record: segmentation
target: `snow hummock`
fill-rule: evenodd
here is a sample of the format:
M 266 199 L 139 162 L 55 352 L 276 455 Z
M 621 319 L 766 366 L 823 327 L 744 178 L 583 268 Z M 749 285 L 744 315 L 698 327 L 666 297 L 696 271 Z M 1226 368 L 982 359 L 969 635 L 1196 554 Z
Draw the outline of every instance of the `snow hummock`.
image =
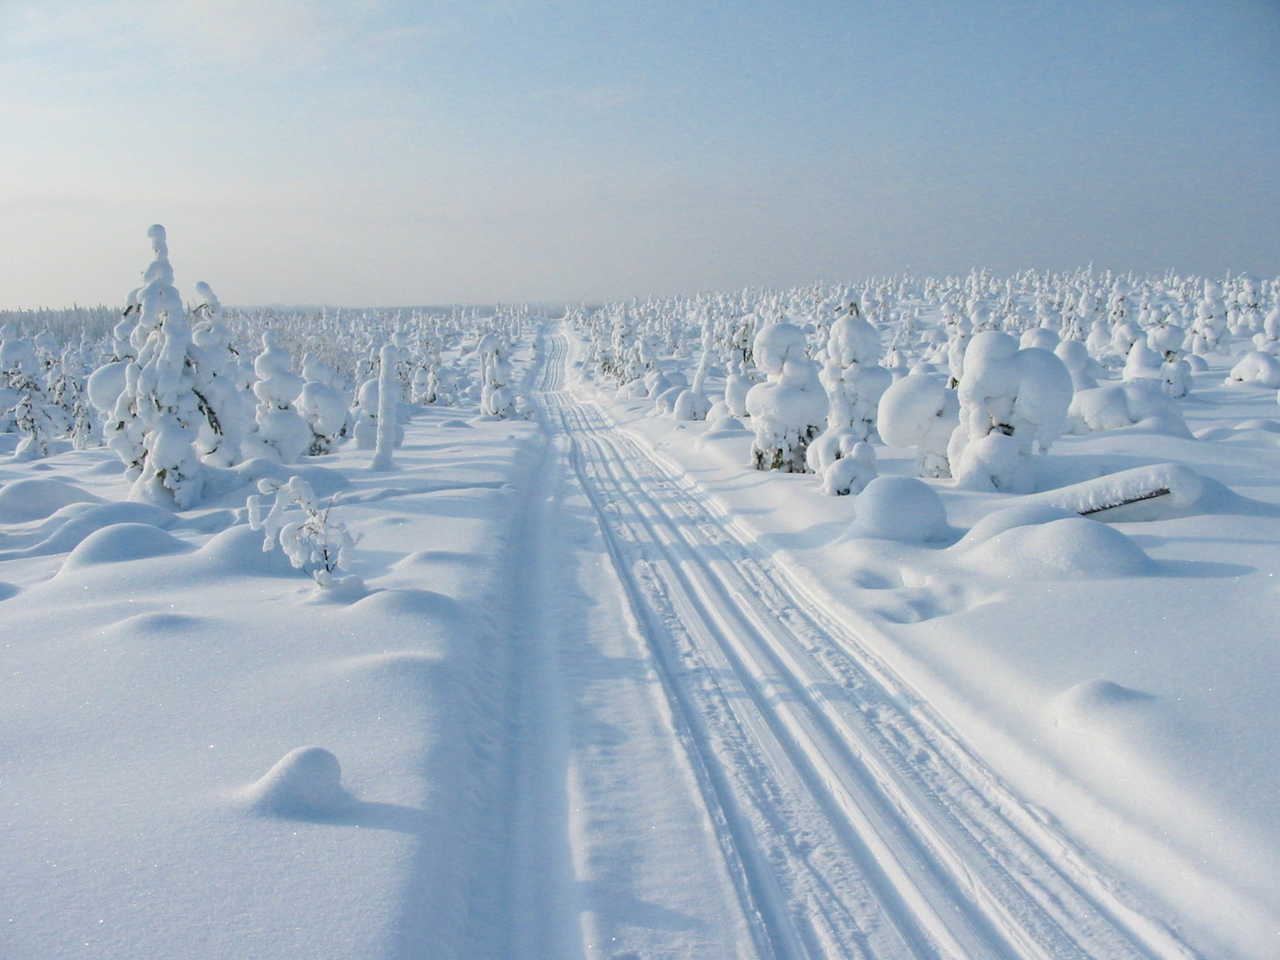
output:
M 87 566 L 110 563 L 116 563 L 191 551 L 191 546 L 169 533 L 154 526 L 138 523 L 117 523 L 102 528 L 89 535 L 72 550 L 61 567 L 64 572 Z
M 1054 698 L 1050 706 L 1050 716 L 1054 725 L 1078 733 L 1095 735 L 1109 728 L 1113 729 L 1141 712 L 1157 699 L 1151 694 L 1099 678 L 1076 684 Z
M 72 484 L 53 478 L 36 477 L 15 480 L 0 487 L 0 523 L 18 523 L 46 518 L 70 504 L 89 502 L 94 503 L 100 502 L 100 498 Z
M 259 779 L 241 792 L 240 797 L 250 808 L 260 812 L 283 816 L 322 817 L 339 813 L 352 802 L 352 796 L 342 787 L 340 765 L 336 755 L 320 746 L 304 746 L 289 751 Z
M 985 575 L 1008 580 L 1088 579 L 1147 575 L 1155 570 L 1154 562 L 1128 536 L 1103 523 L 1081 517 L 1068 517 L 1044 522 L 1015 526 L 993 536 L 964 553 L 961 563 Z
M 879 476 L 872 480 L 855 499 L 855 519 L 850 530 L 854 536 L 919 543 L 942 539 L 949 534 L 945 509 L 937 494 L 928 484 L 915 478 L 896 476 Z

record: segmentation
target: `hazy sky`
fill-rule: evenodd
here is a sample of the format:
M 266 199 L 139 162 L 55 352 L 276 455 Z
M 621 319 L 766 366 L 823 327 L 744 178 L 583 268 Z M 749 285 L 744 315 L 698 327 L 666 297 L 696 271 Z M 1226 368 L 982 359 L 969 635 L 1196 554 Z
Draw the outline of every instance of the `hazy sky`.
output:
M 149 260 L 146 226 L 165 223 L 180 290 L 206 279 L 227 303 L 395 304 L 611 297 L 863 277 L 874 273 L 1098 265 L 1149 270 L 1280 272 L 1280 0 L 984 2 L 980 0 L 785 2 L 281 0 L 0 0 L 0 307 L 121 301 Z

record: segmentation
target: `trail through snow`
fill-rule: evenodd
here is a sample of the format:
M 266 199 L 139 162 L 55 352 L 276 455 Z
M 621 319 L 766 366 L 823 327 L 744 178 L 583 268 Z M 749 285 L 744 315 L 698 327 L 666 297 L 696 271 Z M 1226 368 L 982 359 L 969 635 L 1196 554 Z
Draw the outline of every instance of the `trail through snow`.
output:
M 548 443 L 528 483 L 511 562 L 511 690 L 513 759 L 508 795 L 509 955 L 535 957 L 1192 957 L 1175 934 L 1147 916 L 1071 842 L 1003 785 L 947 726 L 826 610 L 711 509 L 686 477 L 675 475 L 592 403 L 579 401 L 566 389 L 567 341 L 553 327 L 543 339 L 544 362 L 536 400 Z

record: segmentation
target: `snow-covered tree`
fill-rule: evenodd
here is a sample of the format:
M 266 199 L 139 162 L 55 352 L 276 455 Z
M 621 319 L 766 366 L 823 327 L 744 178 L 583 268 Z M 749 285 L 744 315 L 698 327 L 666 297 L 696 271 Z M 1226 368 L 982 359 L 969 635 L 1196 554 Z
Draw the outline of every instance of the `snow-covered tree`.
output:
M 951 477 L 951 467 L 947 456 L 948 442 L 959 421 L 959 401 L 956 391 L 948 388 L 941 377 L 925 374 L 911 374 L 891 385 L 881 398 L 878 410 L 878 431 L 885 442 L 891 446 L 916 449 L 918 456 L 917 468 L 921 477 Z
M 221 303 L 209 284 L 201 280 L 194 288 L 202 301 L 192 312 L 195 320 L 192 330 L 192 358 L 197 404 L 204 416 L 198 430 L 197 447 L 204 462 L 216 466 L 229 467 L 241 459 L 243 439 L 250 427 L 252 409 L 246 394 L 238 387 L 239 355 L 232 343 L 232 336 L 224 321 Z
M 757 334 L 753 346 L 754 359 L 769 380 L 755 386 L 747 394 L 746 404 L 755 438 L 752 449 L 753 465 L 757 470 L 778 470 L 786 472 L 805 472 L 807 467 L 805 456 L 808 445 L 821 430 L 824 419 L 825 395 L 818 377 L 817 367 L 805 352 L 805 333 L 793 323 L 779 322 L 765 327 Z
M 288 352 L 281 347 L 274 332 L 266 329 L 262 335 L 262 352 L 254 359 L 254 369 L 258 379 L 252 387 L 258 402 L 255 418 L 256 429 L 247 436 L 242 445 L 247 456 L 264 457 L 283 463 L 294 463 L 309 450 L 312 442 L 312 430 L 293 405 L 304 386 L 304 381 L 291 370 L 292 363 Z
M 857 441 L 848 451 L 842 451 L 842 455 L 825 466 L 821 472 L 821 489 L 824 494 L 831 496 L 857 495 L 878 475 L 876 455 L 870 443 Z
M 510 368 L 506 356 L 506 349 L 499 334 L 491 332 L 481 338 L 476 350 L 480 357 L 482 378 L 481 411 L 485 415 L 505 418 L 515 414 L 514 396 L 508 385 L 510 377 Z
M 390 470 L 393 465 L 393 449 L 403 438 L 403 430 L 399 424 L 398 412 L 400 396 L 400 381 L 395 377 L 396 347 L 388 342 L 381 348 L 378 387 L 378 409 L 375 442 L 375 452 L 371 464 L 372 470 Z
M 195 444 L 199 427 L 207 421 L 196 391 L 194 352 L 191 327 L 173 278 L 164 226 L 154 225 L 147 230 L 155 258 L 144 273 L 144 285 L 129 297 L 136 303 L 137 322 L 130 335 L 130 344 L 137 348 L 136 358 L 125 362 L 125 384 L 106 420 L 107 443 L 126 465 L 126 474 L 135 481 L 133 495 L 185 509 L 197 503 L 203 493 L 205 475 Z
M 1034 451 L 1045 452 L 1062 431 L 1073 392 L 1071 377 L 1061 360 L 1047 350 L 1021 349 L 1012 337 L 996 330 L 976 334 L 965 353 L 963 377 L 959 386 L 960 420 L 948 445 L 948 458 L 960 487 L 1028 493 L 1035 485 L 1029 457 Z

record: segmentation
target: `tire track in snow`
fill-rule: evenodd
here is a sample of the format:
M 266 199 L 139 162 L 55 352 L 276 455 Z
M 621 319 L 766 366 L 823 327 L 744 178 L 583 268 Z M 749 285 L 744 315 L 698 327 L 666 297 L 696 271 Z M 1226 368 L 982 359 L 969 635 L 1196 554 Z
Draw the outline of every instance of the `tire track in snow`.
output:
M 740 808 L 731 843 L 752 873 L 762 862 L 773 877 L 750 876 L 756 898 L 768 904 L 769 934 L 783 955 L 853 955 L 875 935 L 874 955 L 1185 957 L 1191 953 L 1165 930 L 1124 905 L 1101 877 L 1000 785 L 978 760 L 919 704 L 906 704 L 890 674 L 832 618 L 784 576 L 770 570 L 689 487 L 609 422 L 598 409 L 552 390 L 546 398 L 574 442 L 576 468 L 613 540 L 614 563 L 647 614 L 656 656 L 680 657 L 666 679 L 690 720 L 697 761 L 714 772 L 725 809 Z M 794 839 L 812 834 L 826 840 L 800 856 Z M 886 925 L 897 933 L 896 943 L 885 942 Z

